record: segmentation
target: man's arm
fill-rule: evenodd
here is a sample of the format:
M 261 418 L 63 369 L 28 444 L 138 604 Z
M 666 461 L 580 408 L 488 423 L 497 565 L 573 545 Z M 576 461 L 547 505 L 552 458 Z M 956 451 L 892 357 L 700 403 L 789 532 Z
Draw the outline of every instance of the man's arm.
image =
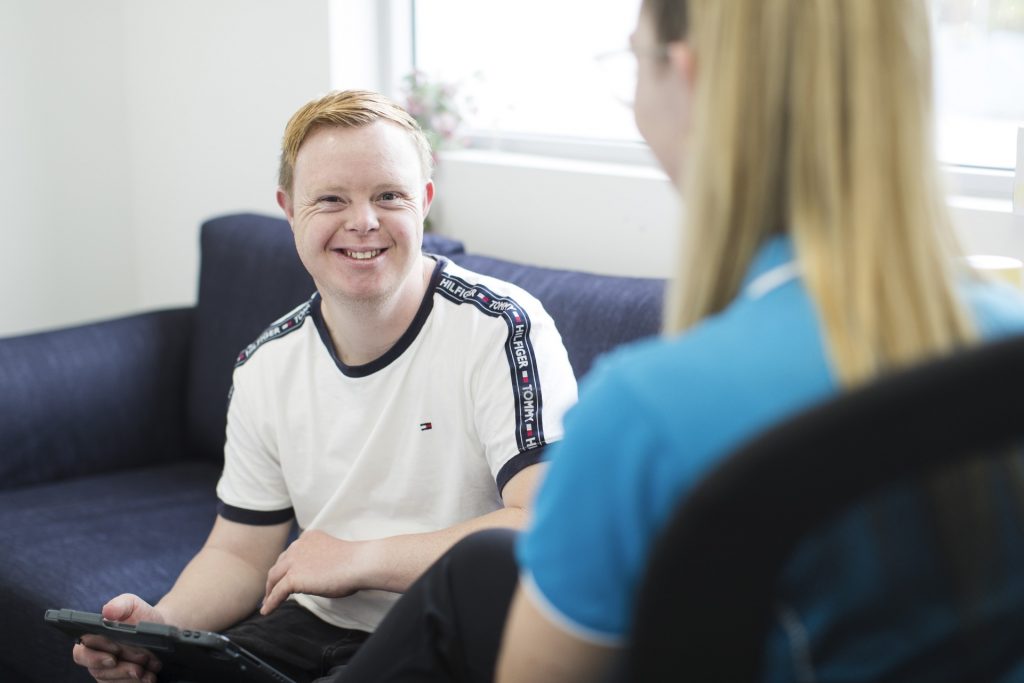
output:
M 244 525 L 218 517 L 203 547 L 184 569 L 172 589 L 153 607 L 131 594 L 120 595 L 105 604 L 102 611 L 105 618 L 132 623 L 147 621 L 170 624 L 183 628 L 222 630 L 251 614 L 259 604 L 267 572 L 285 545 L 291 522 L 269 526 Z M 74 661 L 87 668 L 97 680 L 138 680 L 159 669 L 159 664 L 151 654 L 142 649 L 123 647 L 105 638 L 86 636 L 73 650 Z
M 171 591 L 155 607 L 164 617 L 166 622 L 177 626 L 218 631 L 227 628 L 253 613 L 261 599 L 268 571 L 284 548 L 292 522 L 265 526 L 236 523 L 218 516 L 210 535 L 204 546 L 182 572 Z
M 376 589 L 402 593 L 450 547 L 470 533 L 487 528 L 501 527 L 522 528 L 527 520 L 527 511 L 546 465 L 536 464 L 522 470 L 507 482 L 502 492 L 503 508 L 435 532 L 402 535 L 366 541 L 343 541 L 316 530 L 306 532 L 283 553 L 267 575 L 266 594 L 261 612 L 266 614 L 274 610 L 293 593 L 305 593 L 328 597 L 343 597 L 359 590 Z

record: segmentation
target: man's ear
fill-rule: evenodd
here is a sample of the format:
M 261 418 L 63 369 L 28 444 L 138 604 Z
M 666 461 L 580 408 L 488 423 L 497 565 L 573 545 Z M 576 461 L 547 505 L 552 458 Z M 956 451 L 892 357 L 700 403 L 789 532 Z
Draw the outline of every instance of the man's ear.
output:
M 281 188 L 278 188 L 276 195 L 277 202 L 283 211 L 290 225 L 293 223 L 294 210 L 292 200 L 289 194 Z
M 422 216 L 425 220 L 429 212 L 435 193 L 435 189 L 432 180 L 426 182 L 426 184 L 424 188 L 422 210 Z
M 670 68 L 675 76 L 683 82 L 688 91 L 692 92 L 697 75 L 697 67 L 696 56 L 689 44 L 683 41 L 674 41 L 667 44 L 667 55 Z

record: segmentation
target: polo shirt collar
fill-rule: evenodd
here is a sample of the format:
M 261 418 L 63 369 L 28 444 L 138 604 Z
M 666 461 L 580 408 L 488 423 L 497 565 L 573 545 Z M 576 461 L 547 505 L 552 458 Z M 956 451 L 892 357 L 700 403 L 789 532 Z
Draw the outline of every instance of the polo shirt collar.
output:
M 741 285 L 741 291 L 745 294 L 757 297 L 762 294 L 756 290 L 766 287 L 773 289 L 773 275 L 778 275 L 780 280 L 779 284 L 792 279 L 796 265 L 795 254 L 790 236 L 785 235 L 776 235 L 769 238 L 761 245 L 753 258 Z

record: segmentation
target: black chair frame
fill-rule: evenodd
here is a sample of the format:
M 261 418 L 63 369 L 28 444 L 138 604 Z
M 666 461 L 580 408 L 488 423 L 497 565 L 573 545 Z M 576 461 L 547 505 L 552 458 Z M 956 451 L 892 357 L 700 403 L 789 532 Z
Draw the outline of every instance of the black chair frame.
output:
M 1000 453 L 1001 448 L 1024 440 L 1024 337 L 1014 337 L 973 348 L 893 374 L 850 391 L 790 419 L 755 438 L 722 462 L 679 506 L 654 547 L 638 600 L 631 640 L 625 658 L 626 681 L 753 681 L 759 677 L 763 646 L 772 616 L 774 589 L 783 566 L 803 537 L 887 483 L 932 472 L 942 467 Z

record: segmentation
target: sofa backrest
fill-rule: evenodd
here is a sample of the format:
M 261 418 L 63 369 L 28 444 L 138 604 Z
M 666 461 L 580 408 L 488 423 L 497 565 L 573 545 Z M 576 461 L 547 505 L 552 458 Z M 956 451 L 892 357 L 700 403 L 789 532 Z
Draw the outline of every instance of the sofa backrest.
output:
M 469 270 L 503 279 L 518 285 L 539 299 L 554 320 L 561 335 L 577 379 L 581 378 L 588 372 L 597 356 L 625 343 L 658 333 L 660 327 L 665 280 L 601 275 L 576 271 L 545 268 L 516 263 L 464 252 L 450 258 Z
M 200 263 L 199 285 L 189 370 L 186 416 L 191 447 L 198 456 L 213 458 L 222 457 L 225 433 L 227 399 L 236 355 L 271 323 L 310 295 L 316 289 L 298 258 L 287 222 L 282 219 L 252 214 L 241 214 L 212 219 L 203 224 L 200 233 Z
M 313 282 L 297 257 L 290 228 L 284 219 L 254 214 L 236 214 L 210 220 L 202 225 L 200 277 L 189 369 L 186 415 L 191 448 L 196 457 L 221 459 L 225 436 L 227 398 L 236 356 L 271 323 L 306 300 L 314 291 Z M 586 373 L 597 355 L 627 341 L 655 333 L 659 327 L 663 280 L 605 276 L 543 268 L 464 253 L 461 242 L 432 233 L 424 236 L 424 251 L 445 256 L 473 271 L 514 282 L 541 300 L 559 327 L 577 378 Z

